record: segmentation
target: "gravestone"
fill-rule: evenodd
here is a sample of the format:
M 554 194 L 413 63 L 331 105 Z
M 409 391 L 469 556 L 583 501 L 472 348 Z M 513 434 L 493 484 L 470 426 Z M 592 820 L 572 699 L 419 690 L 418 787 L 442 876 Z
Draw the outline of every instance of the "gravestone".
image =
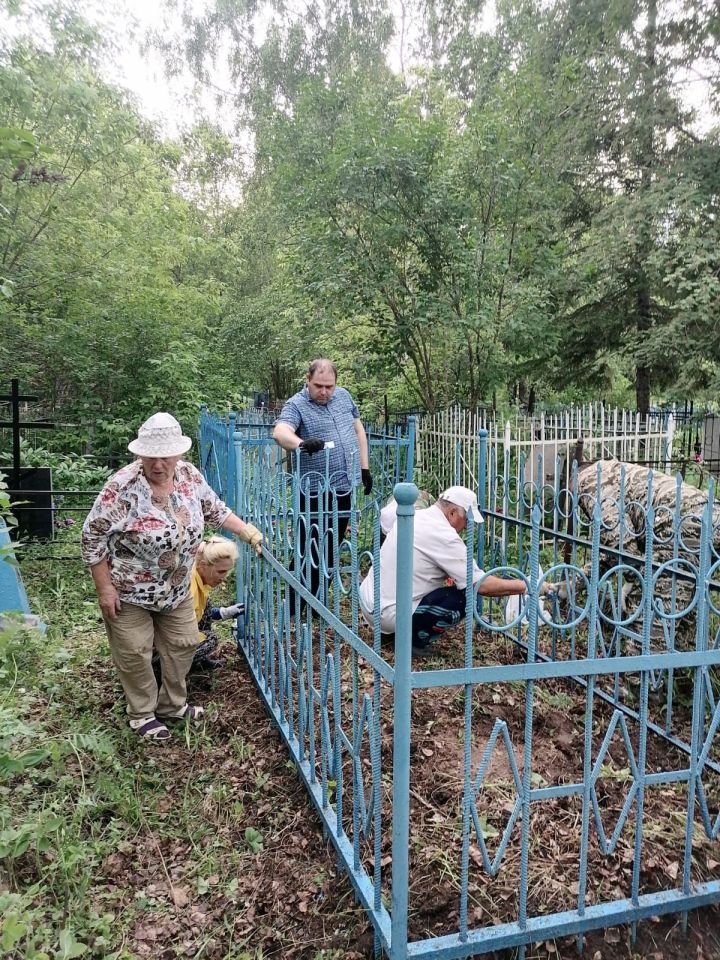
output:
M 52 539 L 54 535 L 53 517 L 54 519 L 51 469 L 44 467 L 20 467 L 19 477 L 11 488 L 12 512 L 18 522 L 12 534 L 14 540 L 17 536 L 43 539 Z M 0 472 L 14 474 L 8 466 L 0 466 Z
M 716 478 L 720 477 L 720 417 L 714 414 L 707 414 L 704 421 L 704 430 L 702 454 L 703 461 L 706 467 L 712 475 Z

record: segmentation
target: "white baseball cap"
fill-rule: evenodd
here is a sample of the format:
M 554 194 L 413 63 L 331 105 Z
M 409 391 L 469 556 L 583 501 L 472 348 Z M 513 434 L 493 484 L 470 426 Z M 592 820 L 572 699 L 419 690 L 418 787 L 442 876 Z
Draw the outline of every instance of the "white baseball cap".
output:
M 475 523 L 482 523 L 483 519 L 479 511 L 477 498 L 475 493 L 471 490 L 463 486 L 452 486 L 442 493 L 438 499 L 448 501 L 463 508 L 467 512 L 472 514 Z

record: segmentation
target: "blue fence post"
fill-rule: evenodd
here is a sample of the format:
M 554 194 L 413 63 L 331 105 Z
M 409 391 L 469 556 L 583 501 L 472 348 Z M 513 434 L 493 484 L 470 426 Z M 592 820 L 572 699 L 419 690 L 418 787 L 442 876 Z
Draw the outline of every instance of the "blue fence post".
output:
M 696 667 L 694 672 L 691 742 L 689 765 L 688 791 L 683 864 L 682 891 L 689 896 L 691 889 L 692 848 L 695 819 L 695 810 L 698 787 L 701 782 L 702 768 L 698 762 L 704 738 L 705 690 L 702 667 Z M 707 650 L 709 638 L 709 618 L 712 608 L 709 590 L 708 576 L 711 563 L 713 538 L 714 479 L 709 477 L 708 499 L 701 521 L 701 533 L 695 589 L 697 594 L 697 609 L 695 649 L 703 652 Z M 687 933 L 688 913 L 683 911 L 681 921 L 683 932 Z
M 246 516 L 243 500 L 243 467 L 241 434 L 237 433 L 231 433 L 231 442 L 234 452 L 234 476 L 231 478 L 234 482 L 233 486 L 235 502 L 235 511 L 244 520 Z M 246 603 L 243 569 L 243 560 L 242 555 L 236 566 L 236 598 L 238 602 Z M 237 618 L 236 639 L 239 650 L 241 641 L 245 639 L 246 633 L 246 624 L 247 612 Z
M 406 958 L 407 940 L 409 858 L 409 798 L 410 774 L 411 688 L 411 641 L 414 511 L 414 505 L 418 495 L 418 488 L 412 483 L 396 484 L 393 492 L 397 505 L 398 542 L 397 557 L 394 702 L 392 854 L 392 891 L 391 958 L 397 960 Z
M 206 462 L 206 449 L 208 426 L 208 409 L 206 404 L 201 404 L 198 429 L 198 445 L 199 467 L 204 473 Z
M 589 838 L 592 799 L 591 794 L 592 778 L 593 716 L 595 677 L 591 675 L 587 676 L 583 755 L 582 804 L 580 842 L 580 863 L 577 900 L 577 913 L 582 918 L 586 911 Z M 589 584 L 589 597 L 597 598 L 598 590 L 600 555 L 600 532 L 602 523 L 601 500 L 601 467 L 599 463 L 596 474 L 597 482 L 592 524 L 591 569 Z M 593 602 L 589 607 L 586 659 L 595 659 L 598 622 L 598 602 Z M 576 940 L 578 952 L 582 949 L 583 935 L 579 934 Z M 572 653 L 573 659 L 576 653 L 573 649 Z
M 478 432 L 479 443 L 478 452 L 478 503 L 481 513 L 485 511 L 487 504 L 487 453 L 488 431 L 482 427 Z M 484 562 L 485 536 L 484 531 L 478 531 L 477 540 L 477 560 L 479 568 L 484 570 Z
M 414 474 L 414 460 L 416 437 L 416 417 L 411 415 L 408 419 L 408 433 L 407 437 L 408 443 L 407 447 L 406 470 L 406 479 L 408 483 L 412 483 Z
M 234 512 L 238 513 L 240 508 L 237 498 L 237 491 L 233 481 L 236 474 L 236 460 L 234 439 L 236 430 L 236 415 L 234 412 L 229 415 L 229 427 L 227 433 L 226 478 L 225 482 L 227 493 L 233 497 L 233 501 L 228 504 Z
M 518 924 L 521 930 L 525 930 L 527 926 L 527 911 L 532 775 L 533 712 L 534 708 L 534 681 L 531 679 L 525 682 L 525 710 L 523 766 L 521 800 L 522 805 L 521 822 L 521 846 L 520 885 L 518 911 Z M 541 510 L 536 502 L 531 513 L 532 526 L 529 569 L 529 590 L 527 597 L 528 636 L 527 645 L 527 660 L 530 664 L 534 662 L 537 647 L 538 613 L 539 598 L 538 593 Z M 518 960 L 524 960 L 526 953 L 526 944 L 520 944 L 518 952 Z

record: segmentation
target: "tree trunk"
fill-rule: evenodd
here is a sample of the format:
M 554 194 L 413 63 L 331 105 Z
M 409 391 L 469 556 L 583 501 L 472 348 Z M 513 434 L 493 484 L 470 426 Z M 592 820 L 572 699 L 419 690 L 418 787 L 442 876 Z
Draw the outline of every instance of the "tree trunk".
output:
M 529 391 L 527 405 L 527 411 L 529 416 L 532 416 L 534 412 L 536 401 L 536 392 L 535 385 L 531 384 Z
M 639 341 L 642 341 L 649 330 L 651 325 L 651 303 L 649 286 L 643 277 L 637 296 L 636 313 L 636 327 Z M 642 362 L 638 362 L 636 366 L 635 376 L 636 398 L 636 410 L 645 416 L 649 413 L 650 405 L 651 370 Z
M 648 415 L 650 408 L 650 369 L 646 366 L 638 366 L 636 369 L 636 408 L 639 413 L 643 415 Z

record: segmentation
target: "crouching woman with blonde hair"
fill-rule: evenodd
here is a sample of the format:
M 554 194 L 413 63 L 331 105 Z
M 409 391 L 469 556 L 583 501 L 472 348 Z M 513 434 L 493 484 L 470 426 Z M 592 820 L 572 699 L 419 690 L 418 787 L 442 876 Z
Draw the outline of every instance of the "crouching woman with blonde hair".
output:
M 238 551 L 234 542 L 221 536 L 214 536 L 201 543 L 196 556 L 191 582 L 191 595 L 193 599 L 198 625 L 200 645 L 196 651 L 190 669 L 213 670 L 223 666 L 225 661 L 213 656 L 219 641 L 213 630 L 213 622 L 233 619 L 244 613 L 244 604 L 238 603 L 225 607 L 212 607 L 209 596 L 210 590 L 224 582 L 235 567 L 238 555 Z
M 188 674 L 212 671 L 224 666 L 226 661 L 214 655 L 220 641 L 214 631 L 214 622 L 233 619 L 245 612 L 244 604 L 237 603 L 227 607 L 214 607 L 210 601 L 210 591 L 225 581 L 234 568 L 238 557 L 238 551 L 234 542 L 221 536 L 213 536 L 201 542 L 197 552 L 190 583 L 190 592 L 197 622 L 199 646 L 195 650 Z M 151 662 L 159 687 L 162 680 L 160 657 L 155 653 Z

